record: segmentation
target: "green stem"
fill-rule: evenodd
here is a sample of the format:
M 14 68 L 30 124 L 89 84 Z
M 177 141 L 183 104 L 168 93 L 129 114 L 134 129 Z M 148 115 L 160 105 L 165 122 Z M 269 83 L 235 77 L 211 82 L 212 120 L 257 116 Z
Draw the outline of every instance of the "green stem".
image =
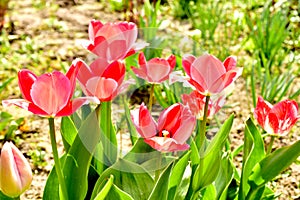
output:
M 66 186 L 65 181 L 64 179 L 62 170 L 61 165 L 58 154 L 56 139 L 55 128 L 54 122 L 54 118 L 50 118 L 48 119 L 49 123 L 50 135 L 51 143 L 53 154 L 55 165 L 56 172 L 61 189 L 62 195 L 64 199 L 62 200 L 68 200 L 68 195 Z
M 267 148 L 267 155 L 271 153 L 273 144 L 275 139 L 275 136 L 273 135 L 271 135 L 271 139 L 269 144 Z
M 154 92 L 155 84 L 153 84 L 152 83 L 150 92 L 149 97 L 149 112 L 153 111 L 152 110 L 153 100 L 154 96 Z
M 206 136 L 206 123 L 208 115 L 208 109 L 210 98 L 210 96 L 206 96 L 206 100 L 204 110 L 203 119 L 200 125 L 200 133 L 199 144 L 198 148 L 200 149 L 200 154 L 201 156 L 204 152 L 204 143 Z

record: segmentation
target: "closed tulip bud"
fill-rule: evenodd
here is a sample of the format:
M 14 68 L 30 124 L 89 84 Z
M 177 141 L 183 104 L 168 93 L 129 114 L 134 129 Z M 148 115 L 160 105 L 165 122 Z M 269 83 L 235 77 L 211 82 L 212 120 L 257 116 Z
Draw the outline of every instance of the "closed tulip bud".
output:
M 6 142 L 3 146 L 1 151 L 0 164 L 0 188 L 2 192 L 6 195 L 10 197 L 18 197 L 26 190 L 30 187 L 32 180 L 32 174 L 30 166 L 27 160 L 14 144 L 10 142 Z

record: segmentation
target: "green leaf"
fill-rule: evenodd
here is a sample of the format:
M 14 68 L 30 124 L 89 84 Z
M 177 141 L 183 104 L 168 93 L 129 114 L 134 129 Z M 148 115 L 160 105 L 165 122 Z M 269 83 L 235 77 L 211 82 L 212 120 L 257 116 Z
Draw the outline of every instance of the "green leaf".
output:
M 56 172 L 55 167 L 54 165 L 49 175 L 48 176 L 44 190 L 43 195 L 43 200 L 46 200 L 59 199 L 59 185 L 58 178 Z
M 171 163 L 162 173 L 159 178 L 155 185 L 155 186 L 150 195 L 148 199 L 149 200 L 156 200 L 158 199 L 163 200 L 167 200 L 168 194 L 168 185 L 170 177 L 171 170 L 173 165 L 173 163 Z
M 100 131 L 96 114 L 93 111 L 82 124 L 75 139 L 66 156 L 65 162 L 63 164 L 63 171 L 70 200 L 71 199 L 84 199 L 87 192 L 88 187 L 88 180 L 87 180 L 89 168 L 91 161 L 93 153 L 100 138 Z
M 253 122 L 251 118 L 249 118 L 246 123 L 245 130 L 244 142 L 243 163 L 241 177 L 241 182 L 239 192 L 239 198 L 240 200 L 244 199 L 250 188 L 249 184 L 248 183 L 248 179 L 254 166 L 259 162 L 265 157 L 264 143 L 261 134 Z
M 125 117 L 128 128 L 130 135 L 130 137 L 132 144 L 136 144 L 135 143 L 138 139 L 138 135 L 135 127 L 131 119 L 130 109 L 129 108 L 127 102 L 125 102 L 125 98 L 123 98 L 123 103 L 124 107 Z
M 69 148 L 73 143 L 77 134 L 77 129 L 74 124 L 70 117 L 69 116 L 67 117 L 62 117 L 61 121 L 61 125 L 60 129 L 64 143 L 64 145 L 67 152 Z
M 217 199 L 216 196 L 216 189 L 214 185 L 212 184 L 208 185 L 201 193 L 201 200 L 206 200 Z
M 113 185 L 106 198 L 106 200 L 134 200 L 130 195 L 123 191 L 115 185 Z
M 100 115 L 101 141 L 103 147 L 104 159 L 105 164 L 109 166 L 116 162 L 118 150 L 117 149 L 117 140 L 116 135 L 115 128 L 113 125 L 111 117 L 112 117 L 111 108 L 111 102 L 102 102 L 100 106 Z
M 103 172 L 99 178 L 95 186 L 91 199 L 95 198 L 101 189 L 101 183 L 111 175 L 113 175 L 115 179 L 114 182 L 115 185 L 122 190 L 127 193 L 135 199 L 143 200 L 148 198 L 154 186 L 154 182 L 152 178 L 145 169 L 138 164 L 132 162 L 124 159 L 119 159 L 117 162 Z
M 234 115 L 232 114 L 224 123 L 221 127 L 217 134 L 214 137 L 205 151 L 204 156 L 204 157 L 211 153 L 212 152 L 219 153 L 222 149 L 226 140 L 227 139 L 231 129 L 233 123 Z
M 259 187 L 265 184 L 270 181 L 291 165 L 300 155 L 300 141 L 298 141 L 293 144 L 289 146 L 281 147 L 283 148 L 278 149 L 270 154 L 258 163 L 255 166 L 252 171 L 252 173 L 249 177 L 249 179 L 251 187 Z
M 226 200 L 227 194 L 227 190 L 234 176 L 233 170 L 234 168 L 234 166 L 230 158 L 229 154 L 225 154 L 222 159 L 221 162 L 221 167 L 218 176 L 215 181 L 216 195 L 216 199 L 222 200 Z
M 0 199 L 3 200 L 14 200 L 17 198 L 13 198 L 9 197 L 2 193 L 1 189 L 0 192 Z
M 176 199 L 181 198 L 178 196 L 182 196 L 184 197 L 187 190 L 189 186 L 189 183 L 184 185 L 180 184 L 186 179 L 186 177 L 183 177 L 186 170 L 186 169 L 190 167 L 188 164 L 189 159 L 190 157 L 191 151 L 188 151 L 185 155 L 180 158 L 173 168 L 171 173 L 170 178 L 168 189 L 169 190 L 168 195 L 168 200 L 175 199 L 177 193 L 178 192 L 179 193 L 177 198 Z M 189 179 L 190 179 L 190 175 L 188 178 Z
M 98 194 L 94 199 L 95 200 L 104 200 L 109 192 L 113 184 L 114 177 L 112 176 L 114 175 L 111 175 L 108 180 L 104 180 L 105 184 L 101 190 Z

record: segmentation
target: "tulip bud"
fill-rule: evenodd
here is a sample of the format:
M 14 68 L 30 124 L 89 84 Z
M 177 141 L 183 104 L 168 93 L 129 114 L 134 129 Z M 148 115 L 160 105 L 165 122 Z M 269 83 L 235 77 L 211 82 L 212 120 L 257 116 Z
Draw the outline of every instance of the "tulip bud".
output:
M 10 197 L 18 197 L 26 190 L 30 187 L 32 180 L 32 172 L 29 163 L 23 155 L 14 144 L 10 142 L 6 142 L 3 146 L 1 151 L 0 162 L 0 190 L 6 195 Z

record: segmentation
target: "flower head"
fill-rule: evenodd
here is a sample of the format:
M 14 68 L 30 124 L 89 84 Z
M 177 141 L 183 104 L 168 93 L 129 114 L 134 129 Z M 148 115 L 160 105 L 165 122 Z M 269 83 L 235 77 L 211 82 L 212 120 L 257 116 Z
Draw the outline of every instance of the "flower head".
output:
M 197 58 L 192 55 L 185 55 L 182 60 L 182 64 L 186 73 L 190 77 L 189 82 L 199 91 L 206 96 L 208 95 L 220 93 L 221 92 L 230 85 L 240 76 L 242 72 L 242 68 L 236 68 L 236 59 L 233 57 L 227 57 L 223 63 L 211 54 L 205 54 Z
M 144 43 L 135 43 L 137 38 L 138 32 L 136 24 L 129 22 L 125 22 L 109 23 L 103 24 L 98 20 L 92 20 L 89 25 L 88 33 L 89 35 L 89 39 L 83 43 L 83 47 L 90 51 L 99 57 L 111 62 L 119 59 L 123 59 L 130 55 L 134 54 L 137 51 L 143 48 L 148 44 Z
M 98 58 L 89 66 L 82 61 L 79 61 L 79 65 L 81 65 L 77 78 L 79 82 L 84 93 L 88 96 L 93 96 L 97 97 L 101 101 L 110 101 L 118 95 L 122 87 L 121 86 L 124 79 L 125 73 L 125 66 L 123 62 L 118 60 L 110 63 L 105 59 L 101 58 Z
M 170 55 L 167 59 L 157 58 L 153 58 L 147 62 L 143 52 L 142 51 L 139 55 L 138 61 L 141 68 L 137 68 L 131 67 L 135 74 L 140 78 L 147 80 L 148 82 L 155 83 L 160 83 L 168 79 L 170 74 L 174 68 L 176 64 L 176 58 L 174 55 Z
M 3 146 L 1 151 L 0 162 L 0 190 L 6 195 L 10 197 L 18 197 L 26 190 L 30 187 L 32 180 L 32 174 L 30 166 L 28 162 L 21 152 L 17 148 L 14 144 L 10 142 L 6 142 Z
M 272 134 L 286 135 L 291 129 L 292 127 L 297 121 L 300 117 L 300 116 L 297 115 L 298 110 L 298 106 L 296 102 L 292 100 L 285 100 L 278 103 L 273 106 L 269 102 L 265 101 L 262 97 L 258 97 L 258 100 L 257 105 L 254 111 L 254 116 L 259 124 L 267 133 Z
M 30 71 L 25 69 L 19 71 L 18 76 L 18 81 L 21 92 L 24 99 L 18 99 L 4 100 L 3 103 L 4 106 L 15 105 L 27 110 L 35 114 L 43 116 L 52 117 L 68 116 L 75 112 L 76 110 L 84 104 L 94 101 L 94 99 L 86 97 L 71 99 L 73 95 L 75 89 L 76 83 L 76 78 L 80 66 L 76 64 L 78 63 L 76 59 L 72 64 L 68 71 L 65 75 L 59 71 L 55 71 L 51 73 L 47 73 L 40 76 L 36 76 L 35 74 Z
M 179 103 L 176 103 L 169 107 L 164 110 L 160 115 L 157 123 L 155 122 L 146 106 L 142 104 L 139 109 L 132 113 L 132 119 L 136 128 L 138 132 L 147 144 L 149 144 L 153 148 L 159 151 L 165 152 L 169 152 L 181 150 L 186 150 L 190 147 L 185 141 L 190 137 L 195 126 L 196 120 L 187 107 Z
M 188 106 L 191 111 L 195 117 L 196 116 L 198 119 L 202 119 L 204 114 L 204 110 L 206 98 L 207 97 L 196 90 L 195 90 L 188 94 L 183 94 L 182 97 L 182 101 L 184 105 Z M 222 108 L 225 103 L 225 95 L 221 95 L 219 96 L 214 96 L 209 99 L 208 110 L 208 117 L 211 118 Z

